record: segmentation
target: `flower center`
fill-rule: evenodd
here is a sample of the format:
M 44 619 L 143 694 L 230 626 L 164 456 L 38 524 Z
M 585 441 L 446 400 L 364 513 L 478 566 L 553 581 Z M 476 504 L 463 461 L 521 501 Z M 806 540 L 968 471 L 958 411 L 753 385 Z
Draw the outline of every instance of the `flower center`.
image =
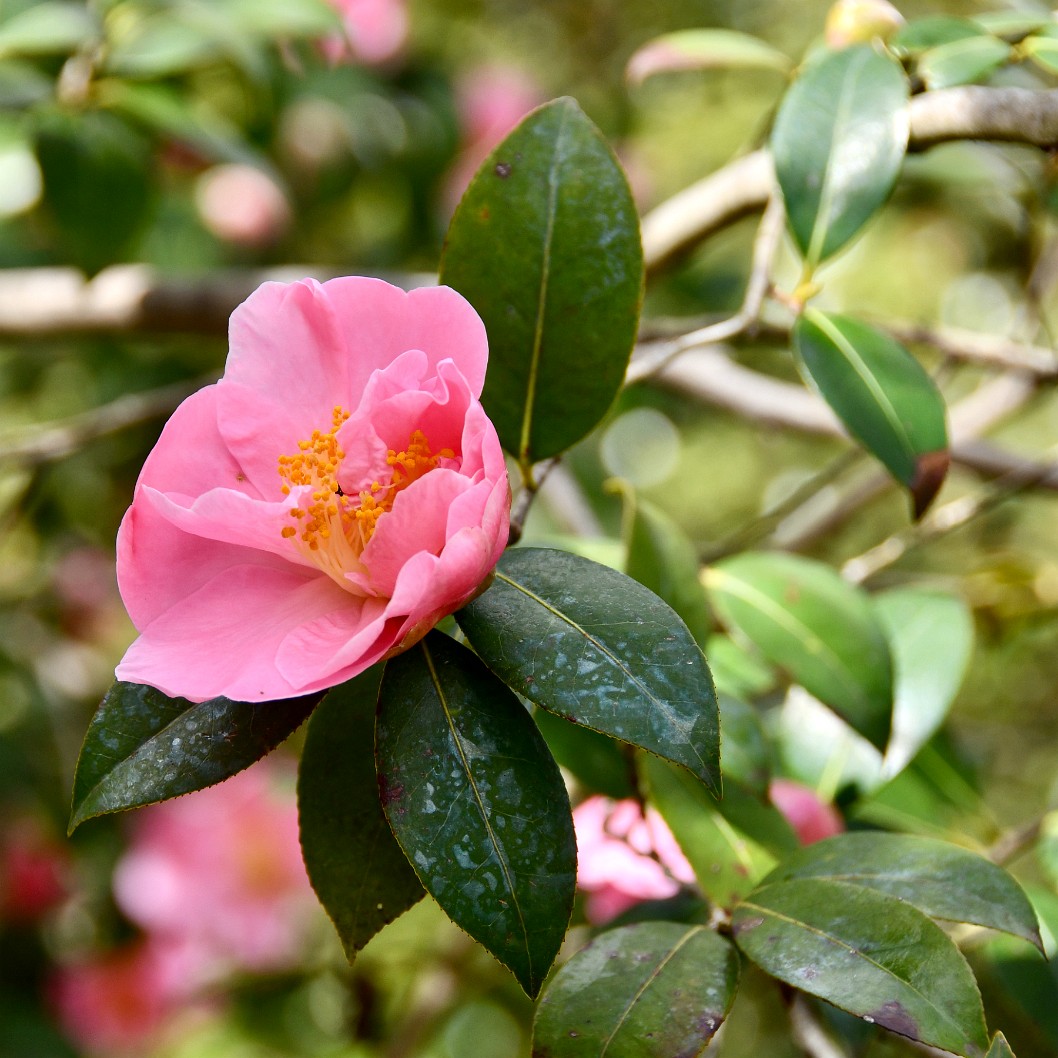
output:
M 334 407 L 330 431 L 314 430 L 310 438 L 298 442 L 298 454 L 279 456 L 278 467 L 284 495 L 289 495 L 293 486 L 312 486 L 311 501 L 289 510 L 293 523 L 282 528 L 283 538 L 294 538 L 312 553 L 313 560 L 341 584 L 345 581 L 344 571 L 361 567 L 360 555 L 373 535 L 380 517 L 391 510 L 397 494 L 438 466 L 440 460 L 454 458 L 453 450 L 446 448 L 434 455 L 423 431 L 417 428 L 411 434 L 405 451 L 388 450 L 385 471 L 367 488 L 355 496 L 344 495 L 338 482 L 338 472 L 345 455 L 338 442 L 337 435 L 350 414 L 340 407 Z

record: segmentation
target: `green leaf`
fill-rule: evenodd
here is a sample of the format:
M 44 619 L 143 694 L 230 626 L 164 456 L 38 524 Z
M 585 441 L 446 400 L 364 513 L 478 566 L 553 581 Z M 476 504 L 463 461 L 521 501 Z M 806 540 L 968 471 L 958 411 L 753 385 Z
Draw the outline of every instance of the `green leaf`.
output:
M 153 803 L 214 785 L 245 769 L 272 750 L 302 724 L 322 697 L 321 693 L 293 699 L 250 704 L 217 697 L 198 704 L 171 697 L 144 685 L 116 682 L 107 694 L 89 725 L 75 773 L 70 832 L 87 819 Z
M 0 62 L 0 107 L 7 109 L 22 109 L 44 101 L 52 96 L 53 89 L 52 80 L 35 65 L 29 62 L 13 60 Z
M 793 65 L 788 57 L 759 38 L 741 32 L 723 29 L 688 29 L 665 34 L 640 47 L 632 56 L 626 67 L 626 79 L 633 84 L 640 84 L 654 74 L 690 70 L 747 68 L 773 70 L 787 75 Z
M 619 799 L 635 796 L 634 773 L 631 747 L 600 733 L 570 722 L 555 714 L 542 709 L 536 709 L 534 718 L 556 761 L 590 791 Z
M 1028 37 L 1020 45 L 1021 52 L 1043 69 L 1051 73 L 1058 73 L 1058 37 L 1042 34 Z
M 704 646 L 711 629 L 711 621 L 704 591 L 699 579 L 700 563 L 693 544 L 676 522 L 656 506 L 638 497 L 630 487 L 622 487 L 625 509 L 625 532 L 627 551 L 625 573 L 652 591 L 672 607 L 686 625 L 697 643 Z
M 990 11 L 974 15 L 972 21 L 983 30 L 1008 40 L 1019 40 L 1028 34 L 1035 32 L 1048 25 L 1050 20 L 1045 14 L 1034 16 L 1012 11 Z
M 742 698 L 755 699 L 773 689 L 779 681 L 777 673 L 749 643 L 733 641 L 727 634 L 715 633 L 707 639 L 705 650 L 717 689 L 720 693 Z
M 171 13 L 138 23 L 134 32 L 120 38 L 108 48 L 106 56 L 106 70 L 124 77 L 161 78 L 185 73 L 223 58 L 226 50 L 222 41 L 204 33 L 198 28 L 177 20 Z
M 281 37 L 319 37 L 343 31 L 343 23 L 337 7 L 324 0 L 297 0 L 296 4 L 288 0 L 213 0 L 214 8 L 242 32 L 266 38 Z
M 754 643 L 771 662 L 838 714 L 878 747 L 884 747 L 889 733 L 893 691 L 890 653 L 885 634 L 866 594 L 845 581 L 828 566 L 789 554 L 747 552 L 722 562 L 706 571 L 706 584 L 717 612 L 725 623 Z
M 482 400 L 503 444 L 525 470 L 534 462 L 560 453 L 589 432 L 605 414 L 621 385 L 636 335 L 641 298 L 643 267 L 637 213 L 626 179 L 610 147 L 572 99 L 559 99 L 532 112 L 488 157 L 462 199 L 449 229 L 441 267 L 441 281 L 465 295 L 484 320 L 489 335 L 490 359 Z
M 972 653 L 974 636 L 973 619 L 966 602 L 955 596 L 923 589 L 908 588 L 891 590 L 873 597 L 875 609 L 888 636 L 894 664 L 895 682 L 892 733 L 885 760 L 885 773 L 890 776 L 904 767 L 943 724 L 965 674 Z
M 946 842 L 918 836 L 864 831 L 834 836 L 794 852 L 764 881 L 763 886 L 804 878 L 824 878 L 872 888 L 909 903 L 931 917 L 956 922 L 970 923 L 1006 932 L 1026 940 L 1042 950 L 1038 923 L 1030 901 L 1015 880 L 1004 870 L 978 854 Z
M 985 1058 L 1015 1058 L 1015 1055 L 1002 1032 L 998 1032 L 993 1039 Z
M 766 793 L 771 773 L 772 760 L 768 742 L 760 714 L 754 708 L 737 698 L 721 693 L 719 699 L 723 740 L 723 773 L 750 791 L 763 797 Z
M 481 658 L 507 684 L 537 704 L 579 724 L 641 747 L 687 768 L 715 790 L 719 783 L 719 728 L 718 705 L 706 661 L 686 627 L 666 604 L 637 582 L 613 570 L 565 552 L 533 548 L 508 550 L 500 559 L 492 586 L 455 616 Z
M 321 903 L 334 923 L 350 961 L 375 934 L 422 898 L 424 889 L 393 836 L 380 804 L 373 749 L 375 708 L 383 667 L 378 665 L 349 682 L 330 691 L 309 722 L 299 771 L 298 788 L 300 840 L 308 876 Z
M 47 0 L 25 8 L 0 24 L 0 59 L 12 56 L 37 56 L 71 53 L 95 38 L 99 31 L 96 21 L 84 4 L 62 0 Z
M 56 223 L 57 235 L 76 264 L 92 273 L 117 260 L 146 220 L 152 196 L 151 175 L 152 150 L 147 138 L 115 115 L 97 110 L 75 115 L 52 113 L 42 120 L 37 130 L 36 151 L 43 178 L 44 198 Z
M 571 812 L 561 775 L 528 711 L 467 649 L 439 632 L 431 632 L 421 643 L 387 663 L 381 687 L 376 725 L 376 750 L 383 807 L 395 836 L 425 887 L 452 920 L 510 968 L 530 997 L 537 993 L 561 945 L 571 913 L 575 888 L 576 852 Z
M 917 61 L 916 71 L 928 89 L 933 90 L 972 83 L 984 78 L 1011 59 L 1012 50 L 1010 45 L 989 34 L 980 35 L 950 42 L 924 52 Z
M 703 892 L 713 903 L 723 908 L 730 908 L 754 888 L 779 859 L 798 847 L 798 839 L 780 812 L 730 782 L 726 782 L 722 801 L 713 800 L 703 785 L 682 769 L 675 768 L 649 757 L 642 763 L 651 799 L 665 820 L 693 869 Z
M 665 1058 L 700 1055 L 730 1010 L 738 986 L 739 960 L 731 944 L 704 926 L 652 921 L 606 931 L 570 959 L 551 980 L 540 999 L 534 1019 L 532 1055 L 537 1058 Z
M 888 895 L 867 888 L 829 879 L 801 879 L 763 886 L 735 909 L 731 925 L 737 945 L 752 961 L 774 977 L 900 1035 L 971 1058 L 979 1058 L 989 1045 L 980 996 L 970 969 L 951 939 L 922 912 Z
M 981 27 L 969 19 L 944 16 L 932 16 L 911 21 L 899 29 L 890 40 L 890 46 L 898 55 L 912 55 L 955 42 L 980 36 Z
M 898 65 L 865 44 L 832 53 L 808 68 L 787 93 L 777 115 L 770 143 L 792 233 L 811 270 L 846 244 L 888 198 L 905 154 L 909 128 L 907 80 Z
M 926 511 L 942 484 L 949 464 L 945 403 L 938 389 L 918 361 L 893 339 L 850 317 L 823 313 L 809 308 L 797 320 L 792 337 L 800 370 L 839 417 L 851 435 L 870 451 L 911 494 L 916 518 Z

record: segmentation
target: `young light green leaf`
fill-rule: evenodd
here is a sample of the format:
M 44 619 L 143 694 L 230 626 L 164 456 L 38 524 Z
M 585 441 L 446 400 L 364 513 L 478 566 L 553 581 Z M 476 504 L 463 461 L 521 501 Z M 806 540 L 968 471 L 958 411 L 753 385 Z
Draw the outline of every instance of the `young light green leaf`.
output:
M 776 173 L 784 197 L 790 228 L 810 270 L 842 248 L 888 198 L 902 162 L 908 138 L 908 82 L 898 65 L 866 44 L 837 51 L 809 66 L 787 93 L 777 115 L 771 141 Z
M 1025 939 L 1043 951 L 1035 912 L 1022 889 L 1006 871 L 981 856 L 959 846 L 929 838 L 903 834 L 863 831 L 834 836 L 799 850 L 785 860 L 763 881 L 762 886 L 804 878 L 826 878 L 875 889 L 904 901 L 933 918 L 974 924 L 1002 931 Z
M 780 680 L 778 674 L 753 646 L 745 641 L 737 642 L 725 633 L 715 633 L 707 639 L 705 650 L 717 689 L 720 693 L 752 700 L 772 690 Z
M 1045 12 L 1035 15 L 1009 11 L 986 11 L 973 15 L 972 22 L 983 30 L 1010 41 L 1019 41 L 1028 34 L 1036 32 L 1049 24 L 1049 20 Z
M 998 1032 L 993 1039 L 985 1058 L 1015 1058 L 1015 1055 L 1002 1032 Z
M 1013 50 L 1009 44 L 988 33 L 982 33 L 975 37 L 969 37 L 947 43 L 926 51 L 919 56 L 915 69 L 927 88 L 932 90 L 972 83 L 981 80 L 1011 59 Z
M 383 676 L 376 723 L 376 750 L 382 805 L 391 828 L 424 887 L 454 921 L 511 970 L 530 997 L 536 995 L 560 947 L 572 909 L 576 875 L 576 848 L 569 802 L 560 773 L 527 709 L 464 647 L 437 631 L 388 663 Z
M 910 21 L 898 31 L 889 42 L 891 47 L 896 54 L 903 56 L 913 55 L 951 43 L 980 36 L 982 27 L 973 20 L 947 16 L 931 16 Z
M 665 820 L 692 867 L 704 894 L 718 907 L 731 908 L 757 885 L 778 860 L 798 847 L 797 837 L 779 811 L 730 782 L 725 782 L 723 798 L 717 802 L 691 774 L 653 758 L 643 760 L 643 771 L 652 801 Z
M 749 68 L 772 70 L 787 74 L 793 66 L 788 57 L 759 38 L 741 32 L 724 29 L 687 29 L 666 34 L 646 43 L 633 54 L 626 67 L 626 79 L 633 84 L 640 84 L 655 74 L 691 70 Z
M 735 941 L 744 954 L 770 975 L 866 1020 L 917 1041 L 970 1058 L 980 1058 L 989 1045 L 981 1001 L 970 967 L 949 937 L 921 911 L 885 893 L 835 880 L 813 878 L 763 885 L 735 909 L 731 923 Z
M 167 696 L 145 685 L 116 682 L 103 700 L 89 726 L 76 768 L 70 832 L 87 819 L 149 804 L 211 786 L 250 766 L 277 746 L 302 724 L 322 697 L 321 693 L 293 699 L 253 704 L 217 698 L 198 703 Z
M 337 930 L 349 960 L 376 934 L 423 897 L 425 891 L 393 835 L 380 804 L 373 749 L 376 702 L 383 669 L 378 665 L 349 682 L 332 690 L 310 720 L 301 759 L 298 782 L 299 830 L 304 861 L 311 884 Z
M 90 10 L 84 4 L 63 0 L 47 0 L 25 7 L 0 24 L 0 58 L 15 56 L 27 57 L 69 53 L 98 36 L 99 26 Z
M 642 288 L 643 265 L 637 213 L 626 179 L 610 147 L 572 99 L 559 99 L 532 112 L 484 162 L 460 203 L 449 230 L 441 266 L 441 281 L 465 295 L 484 320 L 489 335 L 490 361 L 482 401 L 505 447 L 525 470 L 535 461 L 559 454 L 590 431 L 604 415 L 619 390 L 636 335 Z
M 629 577 L 569 553 L 535 548 L 516 548 L 502 555 L 491 587 L 456 615 L 457 621 L 482 659 L 505 683 L 535 703 L 574 722 L 645 749 L 687 768 L 715 790 L 719 781 L 719 722 L 717 701 L 706 661 L 683 622 L 661 599 Z
M 972 654 L 974 633 L 972 616 L 965 602 L 957 596 L 916 588 L 890 590 L 873 597 L 875 609 L 888 636 L 894 663 L 895 681 L 892 733 L 884 764 L 884 774 L 890 777 L 906 766 L 943 723 L 963 679 Z
M 942 484 L 949 465 L 945 404 L 939 390 L 915 358 L 893 339 L 852 318 L 806 309 L 794 325 L 793 342 L 800 370 L 839 417 L 851 435 L 863 444 L 911 494 L 916 518 L 926 511 Z
M 726 625 L 754 643 L 767 658 L 881 749 L 889 735 L 893 688 L 889 645 L 868 596 L 824 564 L 787 554 L 746 552 L 711 567 L 706 573 L 706 584 L 715 609 Z
M 1021 52 L 1043 69 L 1051 73 L 1058 73 L 1058 33 L 1050 32 L 1027 37 L 1019 46 Z
M 317 37 L 343 32 L 343 25 L 338 9 L 326 0 L 298 0 L 297 4 L 286 0 L 213 0 L 212 8 L 241 32 L 266 38 L 283 37 Z
M 533 1058 L 669 1058 L 701 1054 L 729 1011 L 739 983 L 739 961 L 732 944 L 704 926 L 652 921 L 609 930 L 591 942 L 560 969 L 543 992 L 533 1021 Z
M 629 486 L 622 489 L 625 506 L 625 535 L 627 550 L 625 573 L 652 591 L 672 607 L 686 625 L 697 643 L 704 646 L 711 629 L 711 622 L 704 591 L 699 579 L 700 563 L 693 544 L 680 527 L 665 512 L 636 495 Z

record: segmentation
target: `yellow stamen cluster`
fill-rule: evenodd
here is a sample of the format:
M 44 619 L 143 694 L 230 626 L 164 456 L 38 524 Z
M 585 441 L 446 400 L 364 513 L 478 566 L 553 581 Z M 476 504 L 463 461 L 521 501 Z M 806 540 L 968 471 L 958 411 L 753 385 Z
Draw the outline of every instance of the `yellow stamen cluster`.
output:
M 338 484 L 338 474 L 344 454 L 337 440 L 337 434 L 350 415 L 340 407 L 333 410 L 331 431 L 314 430 L 309 439 L 298 442 L 298 454 L 279 456 L 279 474 L 283 480 L 282 493 L 289 496 L 292 486 L 312 486 L 311 503 L 289 509 L 289 514 L 296 522 L 281 529 L 283 538 L 296 538 L 313 553 L 314 560 L 340 583 L 344 583 L 344 572 L 359 566 L 359 557 L 375 530 L 379 518 L 390 510 L 398 493 L 436 467 L 440 459 L 453 457 L 452 449 L 444 449 L 434 455 L 422 430 L 413 431 L 405 451 L 389 450 L 386 459 L 388 484 L 376 480 L 356 496 L 345 496 Z

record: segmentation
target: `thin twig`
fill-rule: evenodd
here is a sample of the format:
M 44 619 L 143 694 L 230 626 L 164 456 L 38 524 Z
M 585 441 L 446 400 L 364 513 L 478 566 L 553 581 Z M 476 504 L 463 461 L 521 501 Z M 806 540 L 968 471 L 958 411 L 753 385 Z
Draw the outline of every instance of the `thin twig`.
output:
M 106 404 L 59 421 L 32 426 L 19 431 L 8 431 L 0 439 L 0 461 L 11 461 L 30 467 L 66 457 L 90 441 L 171 413 L 178 404 L 203 384 L 202 380 L 193 383 L 182 382 L 124 396 Z

